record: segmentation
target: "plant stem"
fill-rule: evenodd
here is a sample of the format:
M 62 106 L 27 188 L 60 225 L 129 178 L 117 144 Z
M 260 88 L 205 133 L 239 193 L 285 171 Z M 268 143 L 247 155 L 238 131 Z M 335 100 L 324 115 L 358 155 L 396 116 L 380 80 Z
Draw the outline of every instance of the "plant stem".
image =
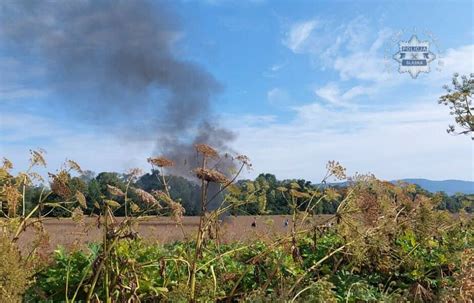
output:
M 26 176 L 25 176 L 23 181 L 22 196 L 22 218 L 26 217 L 25 216 L 26 208 Z
M 196 282 L 197 264 L 197 260 L 199 256 L 202 243 L 203 233 L 203 226 L 204 222 L 205 208 L 207 196 L 207 187 L 208 183 L 203 179 L 201 181 L 201 204 L 199 224 L 197 236 L 194 256 L 192 264 L 191 272 L 190 291 L 190 301 L 195 303 L 195 290 Z M 206 157 L 203 155 L 202 168 L 204 170 L 206 166 Z

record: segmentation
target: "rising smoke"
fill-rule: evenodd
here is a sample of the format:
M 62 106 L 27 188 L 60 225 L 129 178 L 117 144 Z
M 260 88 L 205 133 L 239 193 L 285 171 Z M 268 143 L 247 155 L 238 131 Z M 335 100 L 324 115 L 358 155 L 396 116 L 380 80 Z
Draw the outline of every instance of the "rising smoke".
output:
M 182 59 L 177 55 L 176 44 L 182 34 L 175 15 L 164 2 L 149 2 L 144 0 L 128 1 L 111 1 L 91 0 L 69 1 L 5 1 L 0 4 L 0 41 L 10 52 L 18 55 L 18 60 L 23 57 L 34 58 L 44 66 L 48 83 L 62 98 L 55 105 L 65 110 L 80 123 L 92 123 L 105 129 L 109 125 L 123 125 L 136 139 L 153 138 L 157 143 L 157 151 L 163 152 L 175 160 L 178 165 L 175 172 L 185 176 L 189 172 L 194 153 L 192 146 L 194 142 L 207 143 L 220 149 L 227 149 L 227 143 L 234 139 L 234 135 L 211 121 L 211 103 L 214 97 L 221 89 L 221 85 L 207 72 L 197 65 Z

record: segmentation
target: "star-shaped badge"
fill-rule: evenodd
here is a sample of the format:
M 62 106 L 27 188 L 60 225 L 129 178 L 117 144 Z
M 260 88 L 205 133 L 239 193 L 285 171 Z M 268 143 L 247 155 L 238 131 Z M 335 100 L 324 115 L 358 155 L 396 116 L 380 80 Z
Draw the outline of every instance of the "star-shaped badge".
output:
M 422 72 L 428 73 L 430 70 L 429 63 L 435 59 L 436 59 L 436 55 L 432 53 L 429 49 L 430 45 L 428 41 L 419 41 L 416 35 L 413 35 L 409 41 L 399 41 L 399 51 L 393 57 L 399 64 L 399 72 L 402 73 L 408 72 L 413 79 L 417 78 L 418 74 Z

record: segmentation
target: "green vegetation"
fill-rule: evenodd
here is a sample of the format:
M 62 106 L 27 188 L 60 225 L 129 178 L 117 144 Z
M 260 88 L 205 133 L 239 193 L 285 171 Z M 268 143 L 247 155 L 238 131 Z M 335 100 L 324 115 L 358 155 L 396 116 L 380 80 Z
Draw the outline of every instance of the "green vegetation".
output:
M 398 185 L 378 180 L 374 177 L 358 175 L 350 179 L 347 187 L 316 186 L 304 181 L 277 181 L 273 175 L 261 175 L 254 181 L 234 181 L 239 172 L 250 164 L 245 156 L 236 156 L 237 174 L 226 176 L 214 168 L 213 161 L 218 161 L 219 153 L 207 145 L 197 145 L 196 149 L 202 160 L 202 166 L 193 171 L 202 184 L 184 188 L 200 189 L 200 198 L 196 207 L 200 220 L 195 236 L 185 241 L 168 244 L 146 244 L 134 230 L 134 223 L 148 215 L 170 215 L 179 227 L 183 214 L 182 204 L 175 199 L 168 184 L 189 184 L 182 179 L 167 176 L 165 170 L 174 163 L 162 157 L 148 159 L 153 166 L 153 173 L 144 175 L 135 169 L 126 175 L 103 173 L 93 178 L 74 162 L 68 160 L 59 172 L 50 175 L 50 187 L 32 187 L 33 178 L 41 178 L 31 170 L 38 165 L 46 165 L 41 152 L 32 152 L 31 168 L 15 176 L 11 175 L 12 164 L 6 159 L 0 171 L 2 186 L 2 211 L 7 220 L 3 220 L 0 249 L 4 262 L 0 268 L 2 296 L 12 301 L 119 302 L 202 302 L 225 301 L 260 302 L 356 302 L 397 301 L 426 302 L 437 301 L 456 302 L 473 297 L 474 229 L 472 219 L 464 210 L 467 206 L 459 207 L 460 213 L 455 216 L 444 210 L 456 203 L 439 194 L 433 195 L 411 185 Z M 290 233 L 266 242 L 258 239 L 247 243 L 221 243 L 212 234 L 218 232 L 219 218 L 224 213 L 268 213 L 277 211 L 292 214 Z M 42 249 L 47 237 L 42 228 L 42 219 L 53 214 L 72 216 L 79 224 L 85 216 L 96 216 L 103 233 L 102 241 L 80 250 L 67 251 L 59 247 L 51 256 Z M 338 162 L 329 161 L 323 185 L 331 178 L 346 179 L 345 170 Z M 17 241 L 22 231 L 35 227 L 36 239 L 29 248 L 18 248 Z M 315 224 L 314 215 L 326 211 L 335 215 L 325 225 Z M 223 197 L 217 208 L 208 209 L 215 196 Z M 213 184 L 220 184 L 218 192 L 211 195 L 208 188 Z M 36 203 L 27 203 L 26 197 L 36 197 Z M 117 216 L 126 216 L 118 221 Z
M 275 175 L 268 174 L 261 174 L 253 180 L 240 180 L 235 184 L 240 190 L 239 200 L 251 200 L 251 203 L 232 208 L 231 213 L 235 215 L 261 215 L 268 214 L 275 215 L 292 214 L 287 199 L 277 190 L 283 188 L 291 189 L 291 184 L 298 184 L 304 192 L 314 191 L 323 186 L 302 179 L 292 180 L 277 180 Z M 86 199 L 87 206 L 84 210 L 85 214 L 99 213 L 99 209 L 94 207 L 94 203 L 101 203 L 104 198 L 110 199 L 110 194 L 106 185 L 112 185 L 124 191 L 127 185 L 129 174 L 121 174 L 113 172 L 102 172 L 96 175 L 88 170 L 76 176 L 69 176 L 71 188 L 76 189 L 83 193 Z M 167 175 L 167 179 L 170 196 L 184 207 L 186 216 L 198 216 L 201 193 L 200 186 L 195 181 L 180 177 Z M 470 213 L 474 211 L 474 195 L 458 193 L 450 196 L 443 192 L 430 193 L 416 185 L 410 185 L 419 193 L 438 200 L 439 210 L 447 210 L 453 213 L 457 213 L 462 210 Z M 324 202 L 317 205 L 313 210 L 315 214 L 335 214 L 337 208 L 348 192 L 348 187 L 336 184 L 329 187 L 333 192 L 325 198 Z M 157 190 L 163 191 L 164 187 L 161 181 L 162 178 L 158 170 L 152 170 L 151 172 L 138 176 L 132 186 L 150 192 Z M 26 208 L 27 212 L 35 207 L 42 192 L 49 188 L 42 185 L 27 185 L 26 190 Z M 57 208 L 53 210 L 45 205 L 42 212 L 48 216 L 70 216 L 70 212 Z M 116 216 L 124 216 L 126 211 L 123 207 L 116 211 Z M 60 197 L 52 192 L 51 199 L 59 201 Z M 124 199 L 118 196 L 117 202 L 123 205 Z M 153 213 L 153 214 L 168 215 L 165 211 Z M 400 184 L 400 186 L 408 186 L 408 184 Z M 135 198 L 134 192 L 129 194 Z M 17 211 L 22 211 L 18 207 Z
M 239 155 L 225 161 L 233 161 L 234 173 L 218 171 L 221 154 L 208 145 L 196 144 L 195 148 L 201 164 L 193 172 L 198 182 L 166 174 L 173 162 L 163 157 L 147 159 L 152 166 L 152 172 L 145 174 L 135 169 L 125 174 L 84 172 L 75 161 L 66 161 L 58 172 L 49 174 L 49 187 L 34 169 L 38 166 L 46 166 L 42 151 L 32 151 L 30 165 L 26 171 L 12 175 L 13 164 L 5 158 L 0 169 L 0 213 L 5 217 L 0 222 L 0 297 L 7 302 L 282 302 L 468 302 L 474 297 L 474 232 L 472 215 L 474 196 L 460 194 L 450 197 L 443 193 L 429 193 L 414 185 L 385 183 L 372 176 L 358 175 L 347 179 L 344 167 L 332 160 L 327 165 L 327 173 L 319 185 L 303 180 L 278 180 L 272 174 L 262 174 L 254 180 L 236 180 L 241 171 L 251 165 L 247 157 Z M 226 244 L 219 242 L 219 218 L 224 214 L 290 214 L 289 233 L 267 241 L 253 239 L 247 243 L 235 242 Z M 45 248 L 48 241 L 42 222 L 47 216 L 71 216 L 80 226 L 85 216 L 96 216 L 103 240 L 75 250 L 59 248 L 51 255 Z M 185 213 L 199 216 L 199 224 L 192 239 L 165 245 L 145 243 L 134 230 L 136 223 L 147 216 L 170 216 L 182 230 L 182 218 Z M 473 79 L 462 78 L 462 84 L 455 75 L 454 89 L 441 99 L 455 106 L 456 122 L 465 129 L 462 133 L 472 133 L 470 100 Z M 35 231 L 35 238 L 24 248 L 18 244 L 19 237 L 29 228 Z M 322 225 L 316 223 L 315 216 L 321 213 L 334 215 Z M 332 179 L 348 180 L 345 187 L 330 186 L 326 183 Z
M 465 135 L 470 135 L 474 141 L 474 114 L 473 116 L 474 108 L 472 102 L 472 98 L 474 91 L 474 74 L 471 73 L 469 76 L 464 75 L 454 74 L 451 85 L 445 85 L 444 87 L 447 93 L 439 98 L 439 103 L 448 106 L 450 111 L 450 115 L 454 116 L 454 119 L 457 125 L 457 130 L 455 125 L 449 125 L 447 132 L 458 135 L 460 134 Z
M 473 257 L 473 250 L 462 250 L 473 244 L 472 233 L 458 227 L 449 231 L 439 232 L 437 240 L 425 241 L 411 229 L 399 232 L 393 241 L 382 242 L 380 248 L 372 247 L 377 235 L 369 235 L 365 241 L 359 244 L 346 240 L 334 230 L 324 233 L 305 233 L 298 237 L 298 247 L 301 253 L 301 259 L 295 259 L 290 252 L 291 248 L 285 241 L 275 244 L 257 242 L 247 246 L 242 244 L 219 245 L 214 242 L 209 242 L 198 264 L 196 300 L 202 302 L 233 300 L 268 302 L 354 302 L 399 301 L 405 298 L 411 301 L 461 300 L 459 293 L 459 285 L 468 282 L 453 275 L 461 273 L 461 257 Z M 190 271 L 189 257 L 194 251 L 194 243 L 177 243 L 170 245 L 147 245 L 138 240 L 120 242 L 112 261 L 117 268 L 109 278 L 118 280 L 111 291 L 112 301 L 132 298 L 147 302 L 159 301 L 188 302 Z M 79 288 L 76 300 L 84 300 L 87 295 L 88 283 L 78 288 L 83 276 L 89 277 L 94 275 L 91 264 L 98 254 L 99 247 L 93 245 L 88 251 L 67 253 L 62 250 L 56 251 L 53 264 L 37 274 L 36 281 L 29 290 L 27 297 L 32 300 L 47 299 L 58 301 L 73 297 Z M 105 292 L 102 286 L 95 291 L 98 297 L 103 299 Z M 375 258 L 373 265 L 358 258 Z

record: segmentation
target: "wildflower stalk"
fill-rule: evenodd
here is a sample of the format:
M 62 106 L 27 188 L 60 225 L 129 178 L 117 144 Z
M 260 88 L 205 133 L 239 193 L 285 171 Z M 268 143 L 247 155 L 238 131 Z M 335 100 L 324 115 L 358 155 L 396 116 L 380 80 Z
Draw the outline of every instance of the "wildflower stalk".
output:
M 107 267 L 109 267 L 110 263 L 109 256 L 110 258 L 110 253 L 104 255 L 105 271 L 104 275 L 104 279 L 105 299 L 106 303 L 110 303 L 109 288 L 109 271 Z M 104 228 L 104 238 L 103 247 L 104 251 L 107 251 L 108 247 L 108 236 L 109 232 L 108 227 L 108 223 L 109 207 L 107 204 L 105 207 L 105 216 L 104 221 L 105 219 Z
M 68 259 L 67 270 L 66 277 L 65 294 L 65 299 L 66 303 L 69 303 L 68 297 L 69 287 L 70 269 L 71 259 L 72 259 L 69 255 Z
M 17 229 L 12 240 L 12 242 L 16 242 L 18 240 L 19 236 L 26 226 L 28 218 L 29 219 L 39 207 L 39 205 L 36 205 L 33 209 L 26 217 L 22 219 L 20 224 Z
M 26 183 L 27 179 L 25 174 L 23 181 L 22 192 L 22 218 L 26 217 L 25 216 L 26 208 Z
M 205 209 L 206 202 L 207 196 L 208 183 L 202 177 L 201 182 L 201 195 L 200 216 L 198 230 L 196 241 L 195 251 L 191 269 L 190 294 L 190 302 L 194 302 L 195 300 L 196 274 L 197 260 L 200 253 L 202 239 L 203 233 L 203 224 Z M 206 158 L 204 155 L 201 166 L 203 170 L 206 168 Z
M 103 251 L 101 259 L 94 276 L 93 277 L 91 285 L 89 291 L 87 295 L 86 302 L 90 302 L 97 284 L 100 275 L 105 266 L 107 268 L 108 258 L 113 248 L 117 242 L 118 238 L 114 237 L 111 243 L 108 243 L 108 221 L 107 217 L 109 216 L 109 208 L 106 204 L 103 209 L 104 217 L 104 224 L 103 247 Z M 107 269 L 105 275 L 105 279 L 104 286 L 106 293 L 106 302 L 111 302 L 108 293 L 108 280 Z

